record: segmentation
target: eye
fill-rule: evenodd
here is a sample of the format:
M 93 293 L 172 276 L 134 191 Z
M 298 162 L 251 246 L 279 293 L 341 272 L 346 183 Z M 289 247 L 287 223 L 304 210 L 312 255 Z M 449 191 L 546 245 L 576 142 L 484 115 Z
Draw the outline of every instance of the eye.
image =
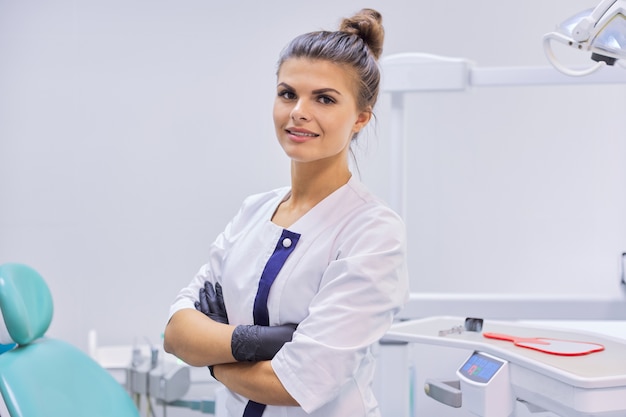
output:
M 317 100 L 322 104 L 332 104 L 336 102 L 336 101 L 333 97 L 326 95 L 320 95 Z
M 286 100 L 292 100 L 296 98 L 296 94 L 289 90 L 280 90 L 278 93 L 278 97 L 282 98 Z

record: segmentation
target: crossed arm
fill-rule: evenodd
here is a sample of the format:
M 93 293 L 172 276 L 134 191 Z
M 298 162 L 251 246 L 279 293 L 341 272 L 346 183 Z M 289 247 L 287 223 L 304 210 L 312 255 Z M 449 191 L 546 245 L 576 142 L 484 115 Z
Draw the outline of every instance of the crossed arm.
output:
M 247 340 L 247 332 L 258 331 L 257 326 L 234 326 L 220 321 L 219 307 L 214 304 L 210 307 L 206 305 L 196 307 L 201 310 L 181 309 L 172 316 L 165 329 L 164 348 L 166 352 L 173 354 L 188 364 L 194 366 L 212 366 L 214 376 L 229 389 L 254 401 L 269 405 L 298 406 L 297 402 L 286 390 L 274 372 L 269 361 L 277 351 L 264 351 L 263 346 L 250 346 L 254 343 Z M 254 334 L 256 340 L 263 340 L 264 335 Z M 274 349 L 279 349 L 283 342 L 277 348 L 274 340 Z M 203 293 L 201 289 L 200 298 L 203 302 Z M 261 327 L 262 331 L 269 330 Z

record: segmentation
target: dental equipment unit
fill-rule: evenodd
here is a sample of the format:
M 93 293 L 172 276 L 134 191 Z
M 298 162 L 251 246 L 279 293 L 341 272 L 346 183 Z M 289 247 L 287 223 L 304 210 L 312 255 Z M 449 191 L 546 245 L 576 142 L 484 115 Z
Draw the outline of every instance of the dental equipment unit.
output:
M 626 414 L 626 340 L 593 333 L 527 325 L 513 322 L 484 320 L 479 327 L 469 328 L 461 317 L 442 317 L 411 320 L 395 324 L 385 338 L 390 341 L 432 345 L 467 350 L 471 352 L 464 362 L 456 364 L 456 380 L 425 379 L 424 391 L 430 398 L 453 408 L 462 408 L 477 416 L 486 417 L 514 417 L 525 406 L 524 413 L 550 412 L 562 417 L 618 417 Z

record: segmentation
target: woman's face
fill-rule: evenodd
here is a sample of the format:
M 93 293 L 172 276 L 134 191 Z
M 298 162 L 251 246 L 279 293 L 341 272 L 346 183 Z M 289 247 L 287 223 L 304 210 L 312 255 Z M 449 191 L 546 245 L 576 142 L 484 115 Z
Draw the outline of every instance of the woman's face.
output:
M 372 115 L 369 110 L 357 109 L 355 93 L 355 82 L 351 71 L 344 67 L 325 60 L 313 60 L 302 58 L 293 58 L 284 61 L 278 72 L 277 91 L 273 112 L 274 123 L 278 140 L 284 150 L 293 161 L 306 163 L 335 158 L 346 158 L 352 136 L 366 125 Z

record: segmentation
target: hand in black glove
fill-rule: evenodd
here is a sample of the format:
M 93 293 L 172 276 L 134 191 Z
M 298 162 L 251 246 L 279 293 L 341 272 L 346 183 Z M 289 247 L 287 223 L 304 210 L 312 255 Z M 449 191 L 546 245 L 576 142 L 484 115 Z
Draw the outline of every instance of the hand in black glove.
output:
M 236 327 L 233 333 L 231 341 L 231 348 L 233 356 L 237 361 L 254 361 L 271 360 L 284 344 L 292 340 L 293 334 L 297 326 L 296 324 L 288 324 L 277 326 L 245 325 L 240 325 Z
M 199 291 L 199 300 L 194 303 L 196 309 L 206 315 L 213 320 L 225 324 L 229 324 L 224 302 L 222 288 L 220 284 L 216 283 L 214 288 L 210 281 L 205 281 L 204 286 Z M 211 364 L 208 368 L 212 376 L 215 378 L 213 366 Z
M 195 308 L 206 315 L 213 320 L 224 324 L 228 324 L 228 318 L 224 302 L 222 288 L 220 284 L 216 283 L 214 288 L 211 282 L 205 281 L 204 286 L 199 291 L 199 301 L 195 302 Z

